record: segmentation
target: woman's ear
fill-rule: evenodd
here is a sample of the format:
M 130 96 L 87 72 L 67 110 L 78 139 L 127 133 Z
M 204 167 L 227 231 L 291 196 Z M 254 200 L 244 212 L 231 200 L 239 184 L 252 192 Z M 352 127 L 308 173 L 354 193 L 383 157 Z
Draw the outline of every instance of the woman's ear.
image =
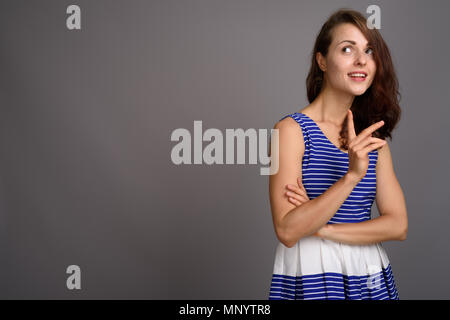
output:
M 326 60 L 320 52 L 317 52 L 316 55 L 316 60 L 320 69 L 324 72 L 326 71 Z

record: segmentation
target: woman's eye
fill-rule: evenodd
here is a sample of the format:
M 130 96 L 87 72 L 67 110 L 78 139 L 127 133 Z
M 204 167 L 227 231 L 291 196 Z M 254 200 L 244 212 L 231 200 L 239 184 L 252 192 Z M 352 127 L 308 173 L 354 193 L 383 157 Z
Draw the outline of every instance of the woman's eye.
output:
M 346 53 L 350 53 L 351 51 L 351 47 L 349 46 L 345 47 L 341 50 Z M 366 51 L 366 53 L 372 55 L 373 53 L 373 49 L 371 48 L 367 48 Z
M 350 47 L 345 47 L 341 50 L 344 52 L 350 52 Z M 346 51 L 347 48 L 349 51 Z

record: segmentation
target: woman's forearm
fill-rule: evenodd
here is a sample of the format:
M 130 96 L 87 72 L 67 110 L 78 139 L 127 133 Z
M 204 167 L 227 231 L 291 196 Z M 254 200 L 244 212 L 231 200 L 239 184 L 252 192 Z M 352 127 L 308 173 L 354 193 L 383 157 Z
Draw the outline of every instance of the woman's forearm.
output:
M 347 173 L 322 194 L 316 198 L 306 202 L 288 212 L 282 221 L 281 226 L 283 233 L 284 242 L 289 247 L 294 245 L 299 239 L 313 234 L 326 224 L 333 216 L 342 204 L 348 197 L 360 180 L 348 174 Z
M 391 216 L 385 215 L 367 221 L 356 223 L 329 224 L 320 229 L 316 234 L 319 237 L 341 243 L 361 245 L 372 244 L 392 240 L 406 240 L 406 232 L 400 228 L 401 223 Z

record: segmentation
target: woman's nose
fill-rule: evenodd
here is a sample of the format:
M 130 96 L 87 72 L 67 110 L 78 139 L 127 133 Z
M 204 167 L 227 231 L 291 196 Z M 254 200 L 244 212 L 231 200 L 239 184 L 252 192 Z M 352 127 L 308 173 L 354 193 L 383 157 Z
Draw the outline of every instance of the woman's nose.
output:
M 356 55 L 356 59 L 355 63 L 359 65 L 365 65 L 367 61 L 366 60 L 365 54 L 360 52 L 359 52 L 357 56 Z

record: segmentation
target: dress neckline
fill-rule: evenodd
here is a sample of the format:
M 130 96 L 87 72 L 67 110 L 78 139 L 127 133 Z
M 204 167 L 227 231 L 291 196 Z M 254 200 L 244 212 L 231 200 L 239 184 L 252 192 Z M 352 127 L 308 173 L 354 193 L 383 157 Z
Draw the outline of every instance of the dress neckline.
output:
M 320 132 L 325 138 L 329 143 L 330 144 L 337 150 L 342 153 L 348 156 L 348 152 L 346 152 L 337 147 L 324 133 L 322 130 L 315 121 L 305 114 L 301 112 L 295 112 L 302 115 L 309 119 L 317 128 Z

